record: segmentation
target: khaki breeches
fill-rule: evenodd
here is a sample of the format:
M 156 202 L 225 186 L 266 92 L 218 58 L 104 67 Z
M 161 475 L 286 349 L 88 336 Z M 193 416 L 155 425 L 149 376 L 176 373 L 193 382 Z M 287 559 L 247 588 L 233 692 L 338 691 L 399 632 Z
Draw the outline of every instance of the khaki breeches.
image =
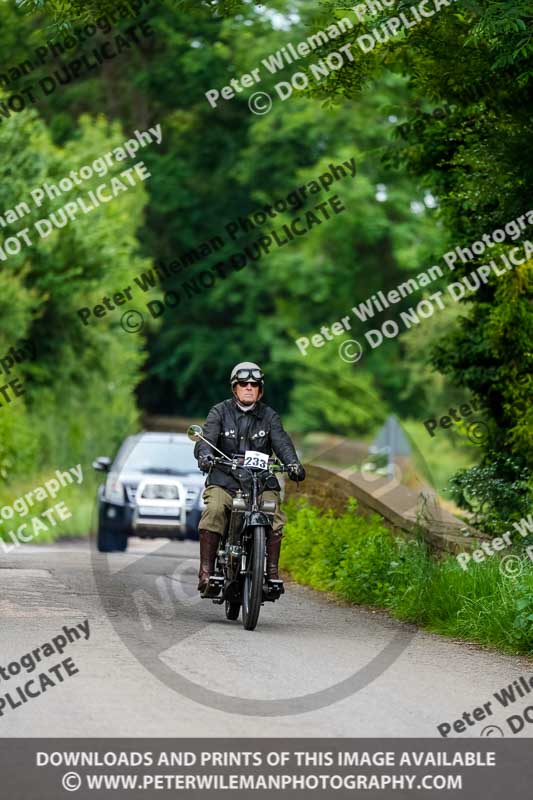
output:
M 232 507 L 232 495 L 220 486 L 212 485 L 204 489 L 203 498 L 205 504 L 205 508 L 202 513 L 199 524 L 199 530 L 207 530 L 216 533 L 223 534 L 228 525 Z M 285 514 L 281 511 L 280 504 L 280 496 L 279 492 L 269 491 L 265 491 L 262 495 L 263 500 L 274 501 L 276 504 L 272 529 L 277 532 L 281 531 L 286 521 Z

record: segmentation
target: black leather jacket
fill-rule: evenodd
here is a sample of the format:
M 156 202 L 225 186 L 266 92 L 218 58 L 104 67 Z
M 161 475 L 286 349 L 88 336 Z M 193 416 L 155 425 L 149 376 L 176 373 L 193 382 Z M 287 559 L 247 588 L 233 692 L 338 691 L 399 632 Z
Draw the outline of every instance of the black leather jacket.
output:
M 270 407 L 259 401 L 251 412 L 244 412 L 239 409 L 234 399 L 230 398 L 212 407 L 204 424 L 204 437 L 227 455 L 242 454 L 247 450 L 255 450 L 270 455 L 274 453 L 283 464 L 299 463 L 295 448 L 289 436 L 284 429 L 279 415 Z M 217 465 L 211 471 L 206 481 L 206 485 L 218 485 L 232 492 L 239 488 L 239 484 L 231 474 L 231 469 L 223 465 Z M 204 442 L 200 440 L 195 446 L 194 453 L 196 459 L 206 455 L 219 455 Z M 276 478 L 272 477 L 269 481 L 268 488 L 278 492 L 281 488 Z

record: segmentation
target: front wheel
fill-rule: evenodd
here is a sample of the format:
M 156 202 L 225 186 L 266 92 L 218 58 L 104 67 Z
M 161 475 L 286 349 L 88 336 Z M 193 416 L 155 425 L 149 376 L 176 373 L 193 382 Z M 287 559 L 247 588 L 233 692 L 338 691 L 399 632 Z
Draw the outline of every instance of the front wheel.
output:
M 254 630 L 257 624 L 262 601 L 265 551 L 265 538 L 266 534 L 264 526 L 256 526 L 253 532 L 253 537 L 248 555 L 243 590 L 243 610 L 242 617 L 243 625 L 246 630 Z

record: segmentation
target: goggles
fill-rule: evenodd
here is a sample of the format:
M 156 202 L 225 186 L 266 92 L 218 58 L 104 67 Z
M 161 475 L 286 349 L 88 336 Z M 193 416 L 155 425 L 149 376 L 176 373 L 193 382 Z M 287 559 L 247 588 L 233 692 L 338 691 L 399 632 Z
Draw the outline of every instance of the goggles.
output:
M 262 371 L 258 369 L 240 369 L 232 376 L 232 383 L 239 382 L 251 381 L 262 382 L 264 377 Z

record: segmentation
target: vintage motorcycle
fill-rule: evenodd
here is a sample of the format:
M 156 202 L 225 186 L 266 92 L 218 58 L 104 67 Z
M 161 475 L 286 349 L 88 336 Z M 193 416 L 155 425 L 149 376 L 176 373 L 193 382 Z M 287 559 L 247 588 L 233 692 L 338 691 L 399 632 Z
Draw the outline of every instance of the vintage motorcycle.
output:
M 284 593 L 283 581 L 268 579 L 266 575 L 266 540 L 272 525 L 275 508 L 275 502 L 262 500 L 262 495 L 267 487 L 268 479 L 276 473 L 287 472 L 287 467 L 275 459 L 269 459 L 268 455 L 253 451 L 230 458 L 204 438 L 201 426 L 193 425 L 188 428 L 188 437 L 195 442 L 202 440 L 221 455 L 213 459 L 213 464 L 229 464 L 233 474 L 240 486 L 233 498 L 230 520 L 225 534 L 221 537 L 215 565 L 215 571 L 201 597 L 212 598 L 215 604 L 225 603 L 226 619 L 237 620 L 242 606 L 242 622 L 245 630 L 254 630 L 257 624 L 261 606 L 265 601 L 274 602 Z

